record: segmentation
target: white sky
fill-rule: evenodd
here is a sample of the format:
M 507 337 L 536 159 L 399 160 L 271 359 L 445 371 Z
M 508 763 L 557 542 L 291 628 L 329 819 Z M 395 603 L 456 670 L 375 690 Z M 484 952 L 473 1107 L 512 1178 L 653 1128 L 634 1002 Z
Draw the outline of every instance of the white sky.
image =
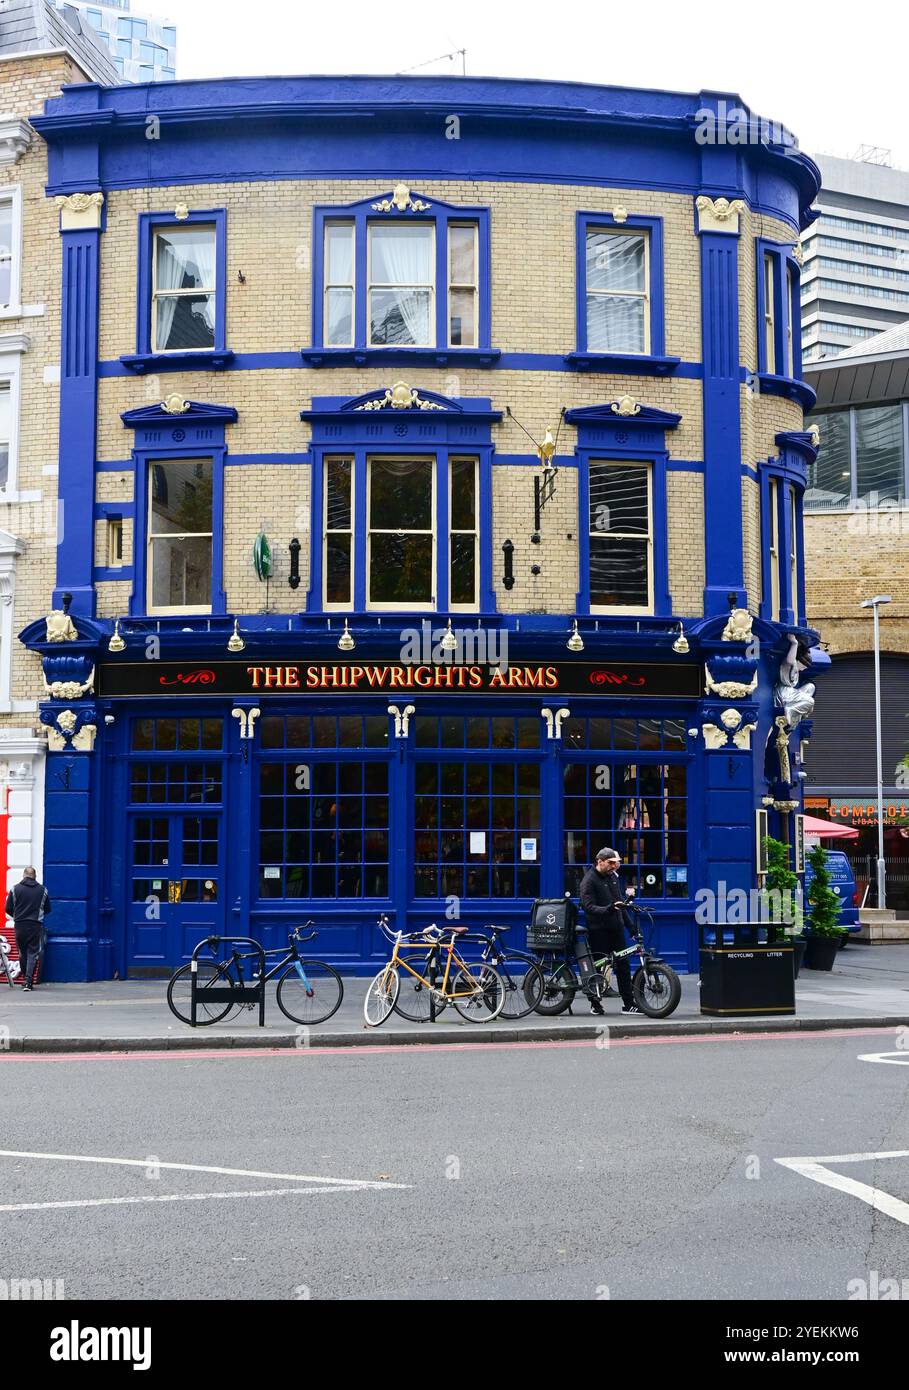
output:
M 135 10 L 164 14 L 178 25 L 178 78 L 283 73 L 392 73 L 464 46 L 469 76 L 522 76 L 691 91 L 710 87 L 738 92 L 759 115 L 782 122 L 798 137 L 802 150 L 851 156 L 861 143 L 891 148 L 895 165 L 909 168 L 909 5 L 900 0 L 878 0 L 866 10 L 853 4 L 797 0 L 781 5 L 721 3 L 717 0 L 639 0 L 635 4 L 609 5 L 607 0 L 557 0 L 549 10 L 537 0 L 458 0 L 450 6 L 429 0 L 370 0 L 133 0 Z M 459 59 L 420 67 L 424 73 L 460 73 Z

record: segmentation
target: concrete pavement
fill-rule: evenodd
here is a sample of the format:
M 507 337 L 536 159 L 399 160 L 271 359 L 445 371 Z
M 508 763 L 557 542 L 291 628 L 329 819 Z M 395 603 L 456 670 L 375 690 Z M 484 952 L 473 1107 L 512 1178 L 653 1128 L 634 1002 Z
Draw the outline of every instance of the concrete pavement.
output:
M 711 1019 L 700 1015 L 697 975 L 682 976 L 682 1002 L 670 1019 L 659 1021 L 621 1016 L 619 999 L 607 999 L 605 1019 L 592 1018 L 583 999 L 576 1001 L 573 1014 L 547 1019 L 534 1014 L 520 1021 L 497 1020 L 489 1026 L 466 1023 L 449 1007 L 435 1024 L 416 1024 L 395 1015 L 378 1030 L 365 1027 L 362 1010 L 367 980 L 346 977 L 344 1001 L 332 1019 L 303 1033 L 278 1010 L 270 988 L 264 1029 L 259 1028 L 252 1010 L 236 1012 L 222 1024 L 193 1029 L 180 1023 L 166 1007 L 166 981 L 113 981 L 84 984 L 45 984 L 29 994 L 0 985 L 0 1051 L 149 1050 L 183 1048 L 276 1047 L 385 1045 L 404 1042 L 471 1042 L 596 1037 L 606 1024 L 610 1037 L 739 1031 L 829 1029 L 851 1026 L 909 1026 L 909 946 L 864 946 L 852 943 L 839 953 L 832 973 L 802 970 L 796 985 L 796 1017 Z

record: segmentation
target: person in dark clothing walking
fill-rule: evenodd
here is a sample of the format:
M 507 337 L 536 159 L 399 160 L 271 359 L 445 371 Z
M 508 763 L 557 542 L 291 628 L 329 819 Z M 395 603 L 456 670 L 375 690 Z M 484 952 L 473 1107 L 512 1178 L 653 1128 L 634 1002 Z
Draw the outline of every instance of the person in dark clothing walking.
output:
M 35 867 L 25 867 L 22 880 L 11 889 L 6 900 L 6 914 L 13 919 L 20 964 L 22 982 L 24 990 L 32 990 L 34 973 L 44 944 L 44 919 L 51 910 L 51 901 L 46 888 L 38 882 Z
M 614 849 L 606 847 L 597 852 L 595 865 L 587 871 L 581 883 L 579 897 L 587 922 L 591 949 L 595 957 L 610 952 L 622 951 L 625 946 L 625 929 L 631 930 L 624 904 L 624 896 L 618 874 L 620 857 Z M 634 1001 L 631 985 L 631 972 L 628 957 L 617 957 L 614 962 L 615 976 L 623 1002 L 622 1014 L 640 1013 Z M 603 1013 L 602 1007 L 594 1000 L 591 1004 L 591 1013 Z

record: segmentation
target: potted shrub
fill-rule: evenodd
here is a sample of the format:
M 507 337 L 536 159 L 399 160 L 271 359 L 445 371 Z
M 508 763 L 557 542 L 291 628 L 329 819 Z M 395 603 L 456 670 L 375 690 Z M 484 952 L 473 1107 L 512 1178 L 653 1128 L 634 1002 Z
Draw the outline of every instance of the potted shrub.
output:
M 808 937 L 805 962 L 806 968 L 831 971 L 843 934 L 843 929 L 840 924 L 841 901 L 832 888 L 828 863 L 828 852 L 820 843 L 813 847 L 808 856 L 813 872 L 813 878 L 809 892 Z
M 798 896 L 799 880 L 790 865 L 790 851 L 786 844 L 770 836 L 765 836 L 763 841 L 768 865 L 761 901 L 768 921 L 783 924 L 793 947 L 794 976 L 798 976 L 806 948 L 805 938 L 803 934 L 803 915 Z

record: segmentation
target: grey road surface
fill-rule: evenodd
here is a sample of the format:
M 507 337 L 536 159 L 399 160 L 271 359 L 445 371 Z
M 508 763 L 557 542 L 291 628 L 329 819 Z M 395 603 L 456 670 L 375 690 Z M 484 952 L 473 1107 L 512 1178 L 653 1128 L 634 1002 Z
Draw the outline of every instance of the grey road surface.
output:
M 605 1049 L 579 1040 L 559 1044 L 173 1056 L 5 1057 L 0 1062 L 0 1277 L 63 1279 L 67 1298 L 469 1299 L 846 1299 L 856 1279 L 909 1278 L 909 1056 L 901 1034 L 868 1030 L 844 1035 L 618 1042 Z M 774 1160 L 894 1153 L 831 1165 L 828 1171 L 888 1200 L 876 1206 Z M 890 1062 L 861 1061 L 860 1054 L 893 1053 Z M 138 1165 L 80 1161 L 87 1158 L 140 1160 Z

